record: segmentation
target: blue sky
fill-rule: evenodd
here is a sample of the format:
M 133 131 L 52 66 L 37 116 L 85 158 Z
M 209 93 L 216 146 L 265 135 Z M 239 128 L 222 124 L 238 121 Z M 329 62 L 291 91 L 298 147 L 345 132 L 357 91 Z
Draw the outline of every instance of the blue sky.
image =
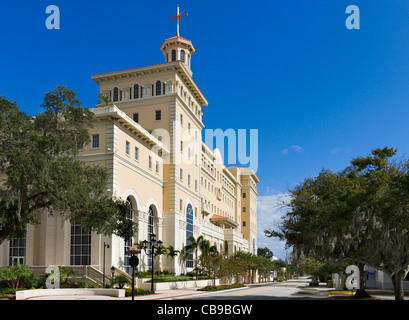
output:
M 394 0 L 308 0 L 275 0 L 139 1 L 124 0 L 108 1 L 17 0 L 2 2 L 0 9 L 0 94 L 16 102 L 29 113 L 37 113 L 44 94 L 60 84 L 66 85 L 77 93 L 84 106 L 93 107 L 97 101 L 98 87 L 90 78 L 91 74 L 143 66 L 163 62 L 163 56 L 159 48 L 164 39 L 176 35 L 176 25 L 168 17 L 173 16 L 179 3 L 182 12 L 190 15 L 181 21 L 180 36 L 191 39 L 197 50 L 192 59 L 193 77 L 209 102 L 209 106 L 204 108 L 204 122 L 208 129 L 258 129 L 258 165 L 260 210 L 259 215 L 259 246 L 270 246 L 278 257 L 285 258 L 283 245 L 261 236 L 262 228 L 272 227 L 271 209 L 278 197 L 310 175 L 315 175 L 323 168 L 338 170 L 348 165 L 351 158 L 368 154 L 372 148 L 387 146 L 398 148 L 399 156 L 408 155 L 409 83 L 409 2 Z M 58 5 L 61 15 L 61 30 L 48 30 L 45 26 L 46 15 L 45 10 L 48 5 Z M 360 8 L 360 30 L 348 30 L 345 25 L 346 7 L 353 4 Z

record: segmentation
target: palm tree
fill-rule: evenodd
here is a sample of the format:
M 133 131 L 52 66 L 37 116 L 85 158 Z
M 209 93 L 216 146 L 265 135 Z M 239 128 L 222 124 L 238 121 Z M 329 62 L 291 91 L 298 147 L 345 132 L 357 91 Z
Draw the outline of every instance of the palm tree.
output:
M 193 236 L 189 236 L 187 239 L 188 244 L 183 248 L 181 253 L 185 260 L 189 257 L 191 252 L 194 251 L 195 253 L 195 259 L 196 275 L 196 279 L 198 279 L 198 251 L 205 240 L 203 236 L 201 234 L 196 240 Z
M 102 105 L 107 106 L 112 105 L 112 101 L 110 97 L 108 96 L 106 96 L 100 93 L 98 96 L 99 96 L 99 103 L 104 104 Z
M 142 250 L 144 250 L 144 245 L 142 240 L 134 244 L 139 250 L 140 251 L 139 256 L 140 254 L 139 258 L 141 265 L 142 268 Z M 144 267 L 143 265 L 143 272 L 145 268 Z
M 202 269 L 202 270 L 210 276 L 211 274 L 211 267 L 213 263 L 214 257 L 218 256 L 218 253 L 217 248 L 215 245 L 211 246 L 210 241 L 206 240 L 205 240 L 200 244 L 200 248 L 201 252 L 200 258 Z
M 249 283 L 253 283 L 252 282 L 254 271 L 256 268 L 255 255 L 254 255 L 251 253 L 247 252 L 237 251 L 234 258 L 239 259 L 246 267 L 248 271 Z
M 163 246 L 160 247 L 160 249 L 158 244 L 156 244 L 154 250 L 154 257 L 158 257 L 158 265 L 157 263 L 158 269 L 158 276 L 160 276 L 160 255 L 168 254 L 167 253 L 167 248 Z
M 171 258 L 171 272 L 173 276 L 173 262 L 174 258 L 181 252 L 179 250 L 175 250 L 174 246 L 172 245 L 170 245 L 166 248 L 167 250 L 166 256 Z

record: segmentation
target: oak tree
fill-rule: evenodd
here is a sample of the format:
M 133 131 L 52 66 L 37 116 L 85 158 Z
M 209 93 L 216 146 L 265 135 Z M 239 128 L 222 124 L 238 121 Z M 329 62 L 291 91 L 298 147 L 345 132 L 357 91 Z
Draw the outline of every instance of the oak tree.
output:
M 88 165 L 77 158 L 79 144 L 89 143 L 90 139 L 89 129 L 91 128 L 94 114 L 91 110 L 83 107 L 73 91 L 63 86 L 58 86 L 52 91 L 45 94 L 41 112 L 32 117 L 20 109 L 15 102 L 11 102 L 0 96 L 0 243 L 13 236 L 21 235 L 27 224 L 39 224 L 39 214 L 46 212 L 49 216 L 57 214 L 70 221 L 80 221 L 84 229 L 105 234 L 116 234 L 125 238 L 130 238 L 135 230 L 135 223 L 129 219 L 130 206 L 121 199 L 115 199 L 107 193 L 108 171 L 104 166 Z

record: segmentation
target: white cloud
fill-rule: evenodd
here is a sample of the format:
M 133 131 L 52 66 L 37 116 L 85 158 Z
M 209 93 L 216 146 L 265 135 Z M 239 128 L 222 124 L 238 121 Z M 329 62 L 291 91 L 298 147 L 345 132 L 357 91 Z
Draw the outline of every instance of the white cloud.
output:
M 303 151 L 304 150 L 301 146 L 297 145 L 293 145 L 288 148 L 282 150 L 281 153 L 286 154 L 287 154 L 291 151 L 293 151 L 299 153 Z
M 291 148 L 296 152 L 302 152 L 303 150 L 304 149 L 300 146 L 296 145 L 292 145 Z
M 330 154 L 335 154 L 344 153 L 351 152 L 349 151 L 351 150 L 340 147 L 336 147 L 330 150 Z
M 275 238 L 265 237 L 264 230 L 277 230 L 277 223 L 281 223 L 281 218 L 285 213 L 285 203 L 289 202 L 290 196 L 288 193 L 276 193 L 263 196 L 258 196 L 257 201 L 257 245 L 260 249 L 266 247 L 273 251 L 274 256 L 284 260 L 286 256 L 285 245 L 285 241 L 281 241 Z

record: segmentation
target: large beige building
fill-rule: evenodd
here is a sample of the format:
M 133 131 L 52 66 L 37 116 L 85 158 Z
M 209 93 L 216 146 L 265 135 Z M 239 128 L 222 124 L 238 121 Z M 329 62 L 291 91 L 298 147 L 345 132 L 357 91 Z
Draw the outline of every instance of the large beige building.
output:
M 130 245 L 149 238 L 150 233 L 156 234 L 157 240 L 162 240 L 164 246 L 172 245 L 179 251 L 187 244 L 187 237 L 202 235 L 222 253 L 230 255 L 239 250 L 257 253 L 257 176 L 250 168 L 224 167 L 219 150 L 212 150 L 202 142 L 203 121 L 202 116 L 208 102 L 192 77 L 191 62 L 195 49 L 191 41 L 178 36 L 165 40 L 160 47 L 166 62 L 153 65 L 93 75 L 92 79 L 100 86 L 100 94 L 111 99 L 112 103 L 106 105 L 101 103 L 94 108 L 95 118 L 91 144 L 82 147 L 79 157 L 84 162 L 105 166 L 111 173 L 107 189 L 112 195 L 128 200 L 132 207 L 132 218 L 138 222 L 138 231 L 129 243 L 116 236 L 109 237 L 88 233 L 78 225 L 72 225 L 58 217 L 48 217 L 46 213 L 41 214 L 41 223 L 38 227 L 28 226 L 25 239 L 15 239 L 2 244 L 0 248 L 0 266 L 20 262 L 33 266 L 64 265 L 89 265 L 99 270 L 105 265 L 106 273 L 110 274 L 111 265 L 123 271 L 129 271 L 127 250 Z M 192 270 L 193 260 L 183 261 L 160 256 L 160 267 L 179 274 Z M 152 261 L 142 252 L 139 269 L 149 269 Z

